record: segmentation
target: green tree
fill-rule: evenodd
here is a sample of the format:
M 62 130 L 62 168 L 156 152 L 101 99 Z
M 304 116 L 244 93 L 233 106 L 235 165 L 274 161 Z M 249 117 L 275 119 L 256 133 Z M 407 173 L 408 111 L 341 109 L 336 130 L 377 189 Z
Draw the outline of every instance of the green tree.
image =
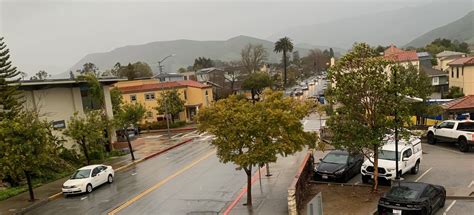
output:
M 254 72 L 259 71 L 268 57 L 268 54 L 263 45 L 259 44 L 256 45 L 252 44 L 248 44 L 248 45 L 244 47 L 241 51 L 241 64 L 244 68 L 244 70 L 246 74 L 250 74 Z
M 452 86 L 449 90 L 448 94 L 444 97 L 448 99 L 453 99 L 463 97 L 464 95 L 464 94 L 461 89 L 460 87 Z
M 10 57 L 9 50 L 3 40 L 4 38 L 0 36 L 0 119 L 7 117 L 8 118 L 12 118 L 21 111 L 22 107 L 22 103 L 18 98 L 21 92 L 17 91 L 17 86 L 12 84 L 20 82 L 20 72 L 14 67 L 9 59 Z
M 378 190 L 378 149 L 385 143 L 384 138 L 395 126 L 400 127 L 410 123 L 410 110 L 411 104 L 406 101 L 405 97 L 424 97 L 418 92 L 417 85 L 421 85 L 420 80 L 417 69 L 413 66 L 404 66 L 396 64 L 379 57 L 379 53 L 368 45 L 364 43 L 356 43 L 351 51 L 341 58 L 334 67 L 330 68 L 328 76 L 330 82 L 335 84 L 327 92 L 327 97 L 332 104 L 339 104 L 335 114 L 331 114 L 327 124 L 334 135 L 332 144 L 339 148 L 344 148 L 365 153 L 369 152 L 373 153 L 374 179 L 373 191 Z M 398 120 L 394 120 L 395 113 Z
M 181 99 L 179 94 L 177 90 L 167 90 L 169 91 L 165 91 L 161 92 L 160 96 L 157 100 L 158 105 L 155 109 L 159 112 L 157 113 L 163 114 L 167 112 L 171 117 L 172 123 L 176 117 L 180 112 L 184 111 L 184 107 L 185 101 Z
M 193 65 L 193 69 L 196 70 L 202 69 L 205 68 L 209 68 L 214 66 L 213 61 L 209 58 L 201 57 L 197 57 L 199 58 L 196 58 Z
M 86 164 L 89 165 L 91 162 L 91 152 L 102 154 L 104 147 L 101 146 L 104 135 L 104 131 L 107 127 L 106 125 L 107 123 L 103 121 L 102 115 L 102 111 L 95 110 L 86 112 L 84 117 L 80 115 L 76 112 L 68 121 L 66 130 L 62 133 L 69 137 L 77 143 L 80 149 L 83 153 L 86 160 Z
M 147 111 L 145 107 L 139 103 L 133 104 L 128 103 L 124 105 L 120 109 L 118 113 L 115 118 L 115 123 L 117 127 L 121 129 L 125 136 L 127 140 L 129 148 L 132 158 L 132 160 L 136 160 L 135 159 L 132 146 L 129 137 L 128 132 L 127 130 L 129 126 L 133 126 L 134 128 L 138 127 L 138 123 L 142 121 Z
M 47 71 L 41 70 L 39 71 L 38 71 L 35 75 L 30 78 L 30 80 L 44 80 L 49 77 L 51 76 L 46 72 Z
M 123 103 L 123 99 L 121 91 L 117 88 L 115 87 L 110 90 L 110 92 L 111 100 L 113 113 L 114 115 L 118 114 L 121 108 L 121 106 Z
M 139 62 L 131 63 L 127 64 L 129 65 L 123 66 L 118 62 L 117 62 L 110 72 L 117 77 L 126 78 L 129 80 L 133 80 L 139 78 L 148 78 L 153 76 L 153 73 L 151 68 L 147 63 L 138 61 Z
M 103 88 L 97 77 L 92 73 L 85 73 L 77 77 L 78 80 L 85 80 L 87 83 L 88 87 L 88 91 L 91 96 L 91 100 L 89 101 L 93 104 L 95 103 L 103 110 L 105 110 L 105 100 Z M 91 105 L 92 108 L 96 105 Z
M 330 48 L 329 51 L 329 56 L 330 58 L 335 57 L 335 56 L 334 52 L 332 48 Z
M 283 53 L 282 60 L 283 58 L 284 76 L 284 85 L 286 88 L 287 84 L 287 53 L 293 51 L 293 44 L 290 38 L 286 37 L 284 37 L 280 39 L 275 43 L 274 52 L 278 53 L 282 52 Z
M 252 206 L 251 181 L 252 168 L 261 164 L 276 161 L 278 155 L 286 156 L 301 150 L 308 145 L 312 147 L 315 145 L 317 138 L 316 134 L 304 132 L 301 119 L 309 114 L 311 104 L 300 102 L 288 97 L 284 97 L 282 92 L 273 92 L 269 90 L 263 93 L 262 100 L 254 104 L 245 99 L 236 95 L 232 95 L 226 99 L 219 100 L 210 107 L 202 109 L 198 114 L 198 130 L 212 133 L 217 137 L 211 143 L 217 148 L 217 155 L 222 163 L 232 162 L 245 171 L 247 178 L 247 206 Z
M 183 73 L 187 72 L 187 69 L 182 67 L 178 69 L 178 73 Z
M 32 174 L 40 172 L 42 166 L 54 161 L 58 153 L 59 144 L 56 137 L 52 134 L 51 124 L 44 120 L 40 120 L 36 112 L 25 112 L 18 113 L 14 118 L 4 118 L 0 120 L 0 173 L 16 178 L 20 175 L 24 175 L 27 181 L 28 188 L 31 202 L 35 200 L 31 178 Z
M 243 81 L 242 85 L 242 89 L 249 90 L 251 91 L 252 101 L 257 102 L 260 98 L 260 96 L 264 89 L 272 86 L 272 82 L 271 78 L 267 73 L 261 72 L 256 72 L 251 74 Z
M 100 77 L 101 72 L 100 74 L 99 68 L 93 63 L 89 62 L 84 64 L 82 69 L 78 71 L 81 75 L 91 74 L 95 76 L 96 77 Z

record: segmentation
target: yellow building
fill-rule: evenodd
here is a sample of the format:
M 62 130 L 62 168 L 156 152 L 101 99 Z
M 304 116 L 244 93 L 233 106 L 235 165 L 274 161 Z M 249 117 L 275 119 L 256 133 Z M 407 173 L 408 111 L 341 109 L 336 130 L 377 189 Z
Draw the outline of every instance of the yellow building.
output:
M 462 57 L 464 58 L 459 58 L 449 63 L 449 67 L 448 71 L 449 75 L 449 88 L 453 87 L 453 86 L 461 88 L 461 91 L 466 95 L 474 95 L 474 57 Z
M 185 102 L 185 110 L 179 114 L 178 120 L 190 122 L 195 120 L 195 116 L 200 108 L 207 107 L 213 102 L 212 87 L 192 80 L 188 80 L 168 82 L 164 82 L 160 83 L 156 80 L 149 79 L 151 80 L 139 80 L 120 82 L 115 85 L 122 93 L 123 99 L 125 103 L 139 103 L 146 107 L 148 111 L 143 122 L 152 122 L 164 119 L 163 115 L 158 113 L 155 109 L 158 105 L 157 100 L 163 91 L 172 90 L 177 90 L 181 97 Z
M 459 58 L 464 57 L 466 57 L 466 54 L 461 52 L 448 51 L 444 51 L 439 53 L 436 55 L 437 64 L 435 67 L 435 69 L 446 71 L 449 67 L 449 65 L 448 64 Z

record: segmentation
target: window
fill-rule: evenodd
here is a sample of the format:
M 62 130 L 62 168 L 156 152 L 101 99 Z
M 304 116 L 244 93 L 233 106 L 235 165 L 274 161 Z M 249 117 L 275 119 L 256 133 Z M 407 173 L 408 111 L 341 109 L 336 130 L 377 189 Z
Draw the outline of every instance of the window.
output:
M 407 150 L 403 152 L 403 156 L 404 158 L 408 158 L 411 157 L 412 153 L 412 150 L 411 149 L 407 149 Z
M 136 95 L 130 95 L 130 98 L 131 102 L 136 102 L 137 98 L 136 99 Z
M 145 100 L 154 100 L 155 98 L 155 94 L 153 93 L 146 93 L 145 96 Z
M 470 131 L 474 131 L 474 122 L 462 122 L 464 123 L 459 123 L 457 129 L 457 130 Z
M 206 89 L 205 94 L 207 97 L 208 95 L 208 91 Z
M 183 91 L 184 97 L 184 99 L 187 100 L 187 91 L 185 90 Z
M 433 77 L 432 81 L 432 85 L 439 85 L 439 77 Z
M 459 78 L 459 67 L 456 67 L 456 78 Z
M 451 68 L 451 77 L 454 78 L 454 68 Z
M 92 177 L 96 176 L 99 172 L 100 172 L 99 167 L 97 167 L 93 169 L 92 173 Z

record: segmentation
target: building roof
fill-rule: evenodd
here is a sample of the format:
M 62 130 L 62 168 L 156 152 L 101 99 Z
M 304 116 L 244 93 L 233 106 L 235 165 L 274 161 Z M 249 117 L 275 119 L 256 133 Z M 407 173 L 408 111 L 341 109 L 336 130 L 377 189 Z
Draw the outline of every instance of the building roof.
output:
M 44 80 L 24 80 L 17 83 L 21 86 L 32 86 L 51 85 L 68 85 L 80 83 L 84 83 L 88 82 L 86 80 L 68 79 L 48 79 Z M 118 78 L 115 77 L 111 78 L 102 78 L 98 79 L 99 82 L 105 85 L 111 85 L 120 81 L 124 81 L 128 79 L 126 79 Z
M 153 77 L 154 78 L 159 78 L 174 77 L 184 77 L 184 75 L 176 73 L 160 73 L 162 74 L 158 74 Z
M 201 69 L 196 71 L 196 74 L 200 74 L 209 73 L 213 71 L 224 71 L 224 70 L 214 67 L 209 67 L 211 68 L 207 68 Z
M 449 74 L 447 72 L 440 70 L 435 69 L 430 66 L 428 66 L 424 64 L 420 64 L 420 66 L 421 70 L 425 72 L 429 77 L 442 76 L 448 76 Z
M 465 53 L 452 51 L 444 51 L 439 53 L 435 56 L 438 58 L 453 56 L 465 55 Z
M 469 95 L 451 101 L 443 104 L 440 106 L 445 110 L 459 110 L 470 109 L 474 109 L 474 95 Z
M 474 65 L 474 57 L 462 57 L 464 58 L 459 58 L 447 64 L 451 66 L 452 65 L 456 66 L 469 65 Z
M 384 51 L 384 58 L 398 62 L 414 61 L 418 61 L 419 59 L 417 54 L 416 51 L 405 51 L 397 48 L 393 45 L 392 45 Z
M 187 87 L 202 88 L 208 88 L 212 87 L 192 80 L 180 80 L 182 81 L 163 82 L 161 83 L 147 84 L 132 86 L 119 87 L 118 89 L 123 93 L 145 92 L 160 90 L 164 89 L 177 88 Z

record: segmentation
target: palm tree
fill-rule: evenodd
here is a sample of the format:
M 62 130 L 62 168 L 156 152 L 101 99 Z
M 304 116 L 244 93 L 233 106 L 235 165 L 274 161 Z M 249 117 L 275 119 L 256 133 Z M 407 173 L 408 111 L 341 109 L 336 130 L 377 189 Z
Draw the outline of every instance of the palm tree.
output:
M 278 53 L 282 52 L 283 54 L 284 72 L 284 87 L 286 87 L 287 81 L 287 53 L 293 51 L 293 44 L 290 38 L 286 37 L 282 37 L 284 38 L 279 39 L 275 44 L 274 52 Z

